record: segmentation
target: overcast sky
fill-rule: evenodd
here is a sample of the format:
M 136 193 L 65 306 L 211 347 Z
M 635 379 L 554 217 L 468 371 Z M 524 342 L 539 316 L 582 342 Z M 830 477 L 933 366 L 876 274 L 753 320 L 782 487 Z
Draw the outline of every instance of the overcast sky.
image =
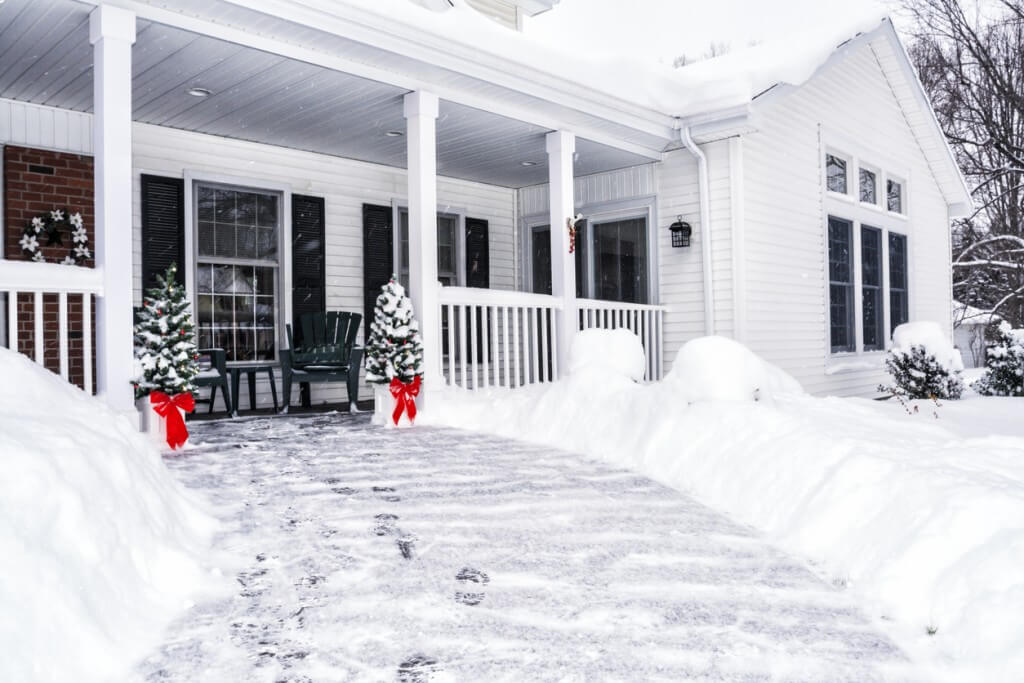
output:
M 527 21 L 526 32 L 549 40 L 566 41 L 577 49 L 604 52 L 626 52 L 642 58 L 652 58 L 669 64 L 682 53 L 695 58 L 703 54 L 712 42 L 725 42 L 735 49 L 754 42 L 783 37 L 792 32 L 805 32 L 824 22 L 833 24 L 870 14 L 884 15 L 889 0 L 561 0 L 553 10 Z

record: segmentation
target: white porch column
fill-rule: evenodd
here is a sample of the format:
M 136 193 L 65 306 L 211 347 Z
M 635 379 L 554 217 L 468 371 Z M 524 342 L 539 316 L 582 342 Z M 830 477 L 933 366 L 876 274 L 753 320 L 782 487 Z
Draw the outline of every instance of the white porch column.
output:
M 426 391 L 441 385 L 441 369 L 439 365 L 440 329 L 437 264 L 437 189 L 436 166 L 436 120 L 438 116 L 438 97 L 426 91 L 416 91 L 405 95 L 404 112 L 407 122 L 407 152 L 410 294 L 415 314 L 419 321 L 424 347 L 424 382 Z
M 90 41 L 93 46 L 95 185 L 95 260 L 97 268 L 103 268 L 103 295 L 98 298 L 96 313 L 97 392 L 115 411 L 134 416 L 134 397 L 131 383 L 133 364 L 132 222 L 132 80 L 131 57 L 136 34 L 136 18 L 133 12 L 108 5 L 99 5 L 90 14 Z
M 550 200 L 549 204 L 552 280 L 552 295 L 563 299 L 563 310 L 557 317 L 557 341 L 558 367 L 564 370 L 568 367 L 569 349 L 577 328 L 575 263 L 574 254 L 569 254 L 569 237 L 567 219 L 574 216 L 574 187 L 573 164 L 575 148 L 575 135 L 565 131 L 554 131 L 547 134 L 546 143 L 548 158 Z

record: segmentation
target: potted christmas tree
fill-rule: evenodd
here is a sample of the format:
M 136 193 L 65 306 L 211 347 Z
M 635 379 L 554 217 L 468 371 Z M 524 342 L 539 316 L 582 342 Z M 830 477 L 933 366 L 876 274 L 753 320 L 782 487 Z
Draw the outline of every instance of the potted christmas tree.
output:
M 198 372 L 197 355 L 191 311 L 184 287 L 175 282 L 176 264 L 171 264 L 165 273 L 157 276 L 157 286 L 149 290 L 138 313 L 135 328 L 135 352 L 138 376 L 135 381 L 135 393 L 144 429 L 166 443 L 173 449 L 183 445 L 187 437 L 183 416 L 194 409 L 194 378 Z
M 374 424 L 410 425 L 415 418 L 416 410 L 415 398 L 419 393 L 423 370 L 423 349 L 418 323 L 415 319 L 412 305 L 403 288 L 393 276 L 377 297 L 368 341 L 365 348 L 367 382 L 375 386 L 375 405 Z

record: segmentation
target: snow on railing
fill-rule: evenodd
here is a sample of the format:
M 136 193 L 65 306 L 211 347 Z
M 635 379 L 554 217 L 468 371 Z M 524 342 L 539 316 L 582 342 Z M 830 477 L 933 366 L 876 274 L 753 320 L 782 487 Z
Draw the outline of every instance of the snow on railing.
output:
M 609 329 L 627 328 L 639 337 L 644 349 L 647 362 L 645 373 L 645 381 L 656 381 L 663 378 L 663 327 L 665 306 L 586 299 L 577 299 L 578 329 L 582 330 L 594 328 Z
M 91 394 L 92 384 L 92 296 L 102 294 L 102 271 L 98 269 L 50 263 L 39 263 L 24 261 L 0 260 L 0 294 L 6 297 L 6 346 L 18 351 L 21 331 L 29 332 L 32 340 L 32 356 L 37 363 L 44 364 L 46 346 L 56 341 L 58 350 L 60 376 L 69 380 L 69 296 L 81 300 L 81 341 L 83 384 Z M 46 313 L 53 313 L 52 309 L 44 308 L 44 295 L 56 295 L 57 302 L 56 319 L 57 339 L 48 341 L 46 332 L 52 332 Z M 19 322 L 19 305 L 31 307 L 33 327 L 22 331 Z
M 468 389 L 477 389 L 495 386 L 514 388 L 527 384 L 552 381 L 558 378 L 556 316 L 562 307 L 561 299 L 546 295 L 503 290 L 454 287 L 441 287 L 440 292 L 441 356 L 440 364 L 447 384 Z

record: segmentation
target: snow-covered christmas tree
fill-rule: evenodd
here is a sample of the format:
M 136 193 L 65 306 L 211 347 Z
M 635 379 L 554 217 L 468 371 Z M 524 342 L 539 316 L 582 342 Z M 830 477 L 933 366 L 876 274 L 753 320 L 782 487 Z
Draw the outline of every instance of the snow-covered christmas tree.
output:
M 191 311 L 184 287 L 175 282 L 176 264 L 171 264 L 165 273 L 157 276 L 157 286 L 147 291 L 135 328 L 136 357 L 141 367 L 141 376 L 136 379 L 136 398 L 143 397 L 154 391 L 160 391 L 171 396 L 183 393 L 193 393 L 196 389 L 193 380 L 198 372 L 197 349 L 194 340 L 194 329 Z
M 423 344 L 410 299 L 406 296 L 404 288 L 392 276 L 377 298 L 374 311 L 374 319 L 370 327 L 370 335 L 364 353 L 366 360 L 366 381 L 372 384 L 387 384 L 396 377 L 403 383 L 411 382 L 423 373 Z

